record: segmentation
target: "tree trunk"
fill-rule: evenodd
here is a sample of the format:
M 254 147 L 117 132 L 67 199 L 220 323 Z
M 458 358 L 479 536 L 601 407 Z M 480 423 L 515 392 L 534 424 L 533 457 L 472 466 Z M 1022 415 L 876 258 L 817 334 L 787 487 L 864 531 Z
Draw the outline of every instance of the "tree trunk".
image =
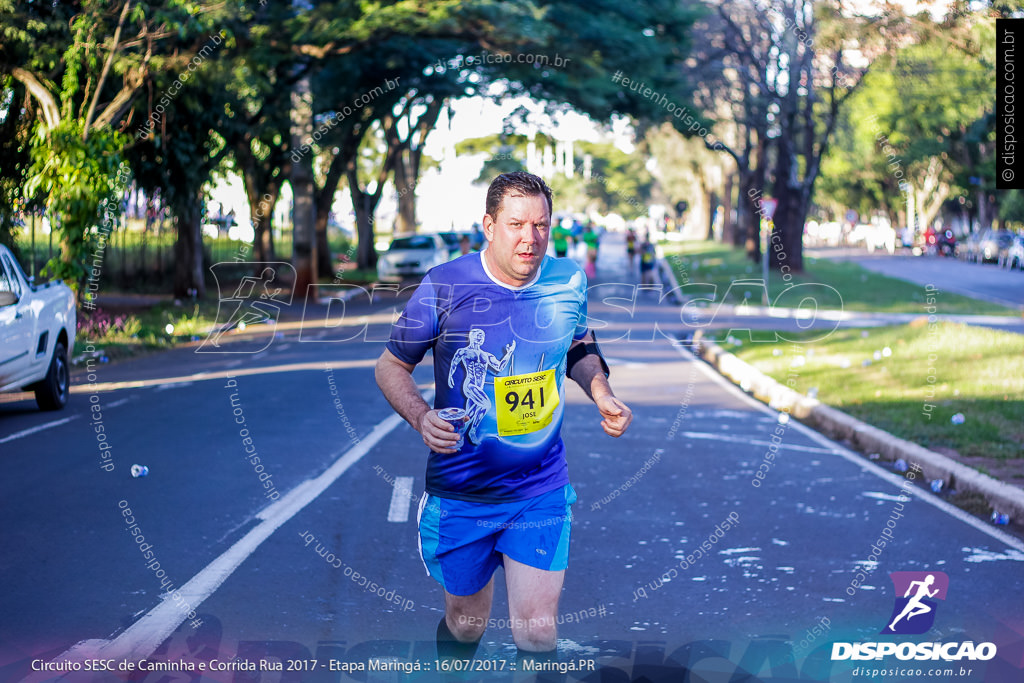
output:
M 314 225 L 316 245 L 317 272 L 329 273 L 333 271 L 332 262 L 332 258 L 328 238 L 327 230 L 329 219 L 329 212 L 322 214 L 317 212 Z
M 723 205 L 722 242 L 724 244 L 734 243 L 735 226 L 732 220 L 733 202 L 733 196 L 735 177 L 733 172 L 725 172 L 725 183 L 723 195 Z
M 316 222 L 315 226 L 317 241 L 318 268 L 320 272 L 330 273 L 334 270 L 327 232 L 331 209 L 337 189 L 345 169 L 345 160 L 341 154 L 335 154 L 330 163 L 323 187 L 316 191 Z
M 943 162 L 936 155 L 930 158 L 928 166 L 924 173 L 919 189 L 914 189 L 914 196 L 920 230 L 924 231 L 931 227 L 941 208 L 942 204 L 950 195 L 950 185 L 942 179 L 948 175 Z
M 311 103 L 310 83 L 308 75 L 297 80 L 292 93 L 291 132 L 291 148 L 293 152 L 290 180 L 293 196 L 293 264 L 297 278 L 293 287 L 293 296 L 304 298 L 309 286 L 317 282 L 317 270 L 315 222 L 315 205 L 314 201 L 315 187 L 312 165 L 311 152 L 307 149 L 305 154 L 301 153 L 305 140 L 311 137 L 313 119 Z
M 758 155 L 754 169 L 741 172 L 740 196 L 738 206 L 739 229 L 737 235 L 745 249 L 748 257 L 755 263 L 760 263 L 761 253 L 760 216 L 758 212 L 758 199 L 763 196 L 765 173 L 762 161 L 764 157 L 763 153 Z
M 440 98 L 430 99 L 420 117 L 414 123 L 408 106 L 404 115 L 390 119 L 384 129 L 389 148 L 388 157 L 393 167 L 395 187 L 398 193 L 398 212 L 396 226 L 397 232 L 415 232 L 417 227 L 415 187 L 419 176 L 422 158 L 422 152 L 427 136 L 436 124 L 443 107 L 444 100 Z M 397 127 L 400 119 L 406 119 L 408 126 L 408 131 L 405 141 L 400 138 Z
M 197 299 L 205 295 L 201 222 L 201 196 L 196 196 L 192 202 L 186 201 L 183 205 L 175 207 L 175 221 L 177 225 L 177 236 L 175 244 L 175 262 L 174 295 L 178 298 L 187 298 L 192 296 L 192 289 Z
M 976 193 L 976 201 L 978 209 L 980 231 L 991 228 L 994 219 L 993 214 L 987 193 L 983 188 L 979 188 Z
M 758 193 L 758 198 L 765 190 L 768 158 L 767 151 L 767 136 L 760 131 L 753 131 L 757 141 L 753 148 L 753 154 L 748 154 L 747 158 L 752 158 L 752 167 L 746 175 L 746 186 L 741 188 L 745 192 L 741 204 L 744 205 L 746 220 L 744 235 L 746 252 L 749 258 L 756 263 L 760 265 L 762 254 L 760 227 L 760 216 L 758 212 L 758 204 L 754 197 L 754 192 Z
M 417 228 L 416 219 L 415 180 L 410 181 L 404 160 L 400 154 L 394 166 L 394 180 L 398 196 L 398 209 L 396 227 L 396 232 L 403 233 L 415 233 Z
M 949 185 L 941 182 L 930 196 L 923 191 L 915 191 L 915 196 L 920 230 L 923 231 L 932 226 L 939 213 L 942 204 L 948 197 L 950 193 Z
M 271 262 L 276 260 L 272 231 L 274 209 L 280 195 L 283 175 L 277 173 L 281 165 L 274 161 L 274 156 L 262 162 L 254 156 L 250 147 L 250 142 L 247 138 L 235 148 L 235 159 L 241 173 L 249 207 L 252 227 L 254 232 L 253 243 L 253 252 L 250 256 L 250 261 L 261 262 Z
M 707 211 L 706 215 L 707 219 L 707 228 L 706 241 L 714 241 L 714 228 L 715 212 L 718 198 L 714 191 L 709 188 L 705 193 L 705 199 Z
M 374 224 L 373 217 L 374 209 L 369 194 L 353 189 L 353 204 L 355 208 L 357 235 L 357 268 L 364 269 L 372 269 L 376 267 L 377 261 L 377 254 L 374 244 Z
M 247 182 L 247 194 L 254 233 L 252 261 L 261 262 L 271 262 L 276 260 L 272 234 L 274 208 L 280 195 L 281 182 L 274 178 L 264 189 L 263 193 L 256 191 L 249 191 Z
M 783 187 L 781 192 L 775 197 L 778 203 L 773 218 L 774 228 L 772 232 L 769 254 L 769 265 L 772 269 L 779 270 L 785 265 L 794 272 L 802 271 L 802 223 L 800 204 L 800 194 L 792 189 Z
M 365 192 L 360 189 L 353 162 L 347 170 L 348 179 L 352 203 L 356 217 L 357 259 L 357 267 L 361 269 L 371 269 L 376 267 L 377 261 L 377 255 L 374 243 L 374 214 L 381 195 L 382 184 L 378 184 L 378 190 L 372 194 Z

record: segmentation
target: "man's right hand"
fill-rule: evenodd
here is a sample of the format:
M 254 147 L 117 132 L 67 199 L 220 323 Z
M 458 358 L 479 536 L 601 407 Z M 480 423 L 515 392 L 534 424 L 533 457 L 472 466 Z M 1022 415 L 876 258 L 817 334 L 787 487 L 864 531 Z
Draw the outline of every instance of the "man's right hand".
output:
M 454 426 L 439 417 L 437 410 L 429 410 L 421 416 L 418 430 L 422 437 L 424 442 L 432 451 L 444 454 L 451 454 L 457 452 L 454 446 L 458 441 L 459 435 L 455 433 Z

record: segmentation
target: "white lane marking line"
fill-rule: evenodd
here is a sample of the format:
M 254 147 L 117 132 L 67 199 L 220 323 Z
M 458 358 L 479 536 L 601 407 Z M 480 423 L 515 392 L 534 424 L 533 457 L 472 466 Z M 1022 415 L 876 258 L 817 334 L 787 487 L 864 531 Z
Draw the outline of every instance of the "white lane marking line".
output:
M 81 415 L 76 415 L 47 423 L 12 434 L 0 440 L 0 444 L 15 440 L 50 428 L 59 426 L 81 417 Z M 128 402 L 131 396 L 111 403 L 104 406 L 104 409 L 114 408 Z
M 678 434 L 689 438 L 713 440 L 718 441 L 749 444 L 755 446 L 762 446 L 767 447 L 772 445 L 772 442 L 753 439 L 749 437 L 727 435 L 718 433 L 711 433 L 693 432 L 685 431 Z M 833 448 L 822 448 L 781 443 L 776 445 L 780 449 L 818 453 L 829 453 L 837 451 Z
M 636 361 L 632 361 L 610 357 L 605 359 L 609 366 L 620 366 L 626 368 L 647 368 L 648 363 Z
M 867 460 L 862 456 L 834 442 L 795 419 L 791 419 L 788 425 L 796 429 L 809 438 L 821 444 L 839 456 L 887 481 L 897 488 L 901 488 L 906 479 Z M 937 498 L 929 493 L 914 486 L 909 489 L 913 495 L 964 523 L 1011 547 L 1024 552 L 1024 542 L 1002 531 L 988 526 L 982 521 L 947 502 Z M 713 381 L 719 384 L 745 402 L 761 412 L 774 417 L 778 415 L 777 411 L 748 395 L 737 386 L 722 376 L 679 343 L 674 345 L 680 354 L 696 363 L 703 373 Z
M 0 444 L 6 443 L 41 431 L 67 423 L 80 417 L 80 415 L 73 416 L 42 424 L 10 435 L 0 440 Z
M 399 415 L 393 414 L 381 422 L 360 442 L 343 453 L 329 468 L 316 478 L 307 480 L 260 512 L 256 518 L 263 521 L 203 569 L 177 591 L 182 603 L 195 610 L 275 531 L 314 500 L 391 431 L 404 422 Z M 187 612 L 168 596 L 162 596 L 160 603 L 113 640 L 89 640 L 77 644 L 51 661 L 74 660 L 85 658 L 122 659 L 132 661 L 148 658 L 187 618 Z M 431 390 L 424 397 L 428 403 L 433 399 Z
M 182 382 L 178 383 L 169 383 L 161 384 L 155 387 L 153 392 L 160 392 L 165 391 L 171 389 L 191 386 L 194 382 Z
M 412 498 L 412 493 L 414 478 L 405 476 L 399 476 L 394 479 L 393 491 L 388 513 L 387 521 L 392 522 L 404 523 L 408 520 Z
M 270 374 L 310 370 L 323 371 L 324 361 L 318 361 L 249 368 L 231 372 L 226 371 L 204 372 L 192 375 L 141 380 L 73 385 L 71 389 L 71 394 L 82 394 L 112 391 L 130 388 L 148 388 L 168 384 L 178 384 L 221 379 L 261 374 Z M 335 369 L 342 369 L 368 367 L 374 367 L 377 361 L 376 357 L 371 359 L 348 361 L 335 361 L 330 364 Z
M 718 420 L 725 419 L 737 419 L 743 421 L 748 421 L 751 417 L 748 413 L 743 411 L 723 410 L 695 410 L 688 413 L 691 419 L 714 419 Z M 759 421 L 765 421 L 764 418 L 760 418 Z M 772 418 L 771 423 L 777 420 Z

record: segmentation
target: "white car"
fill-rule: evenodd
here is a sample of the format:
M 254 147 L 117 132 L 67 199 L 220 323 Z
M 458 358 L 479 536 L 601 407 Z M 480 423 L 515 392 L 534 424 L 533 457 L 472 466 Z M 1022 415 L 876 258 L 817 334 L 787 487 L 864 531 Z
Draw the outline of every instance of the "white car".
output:
M 59 281 L 37 286 L 28 278 L 9 249 L 0 244 L 0 392 L 33 391 L 39 408 L 43 410 L 57 410 L 63 408 L 68 400 L 70 379 L 68 362 L 69 350 L 73 348 L 76 330 L 76 315 L 75 298 L 71 289 Z
M 1000 266 L 1011 269 L 1020 269 L 1024 270 L 1024 236 L 1018 234 L 1014 236 L 1008 249 L 1000 253 L 999 262 Z
M 411 234 L 413 235 L 396 236 L 392 241 L 387 251 L 379 256 L 377 266 L 378 276 L 382 279 L 393 279 L 426 274 L 428 270 L 449 261 L 449 250 L 443 238 L 437 234 Z

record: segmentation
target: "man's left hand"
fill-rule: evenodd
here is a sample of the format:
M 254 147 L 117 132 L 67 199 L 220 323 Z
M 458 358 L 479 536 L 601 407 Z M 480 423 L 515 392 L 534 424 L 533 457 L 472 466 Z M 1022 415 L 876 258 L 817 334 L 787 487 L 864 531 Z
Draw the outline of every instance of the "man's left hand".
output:
M 614 396 L 603 396 L 594 400 L 603 418 L 601 425 L 605 432 L 612 437 L 619 437 L 626 431 L 632 420 L 632 411 L 622 402 Z

